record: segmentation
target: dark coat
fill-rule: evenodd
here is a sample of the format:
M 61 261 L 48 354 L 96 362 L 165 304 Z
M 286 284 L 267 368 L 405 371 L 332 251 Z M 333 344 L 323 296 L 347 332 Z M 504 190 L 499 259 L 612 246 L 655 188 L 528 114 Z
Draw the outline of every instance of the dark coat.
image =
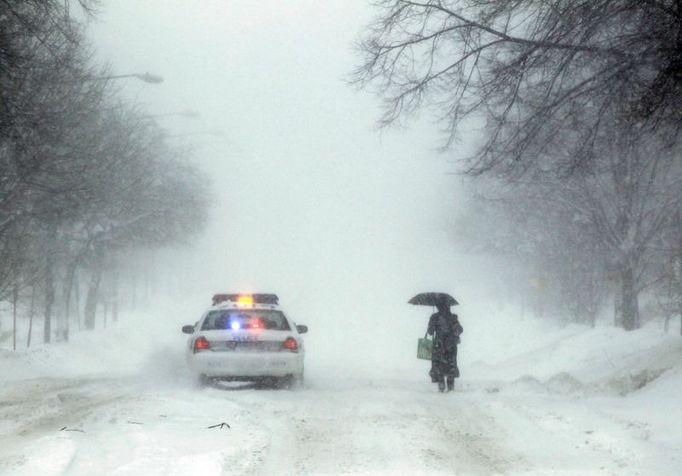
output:
M 439 341 L 447 345 L 456 345 L 459 341 L 458 337 L 463 333 L 463 328 L 459 322 L 457 315 L 452 313 L 448 310 L 447 312 L 436 312 L 430 317 L 428 326 L 427 333 L 434 336 L 434 344 Z
M 434 314 L 430 317 L 427 332 L 429 335 L 433 335 L 432 368 L 430 373 L 433 379 L 439 380 L 445 377 L 459 377 L 459 372 L 457 364 L 457 345 L 460 341 L 460 336 L 463 332 L 463 328 L 459 322 L 457 315 L 452 313 L 448 309 Z

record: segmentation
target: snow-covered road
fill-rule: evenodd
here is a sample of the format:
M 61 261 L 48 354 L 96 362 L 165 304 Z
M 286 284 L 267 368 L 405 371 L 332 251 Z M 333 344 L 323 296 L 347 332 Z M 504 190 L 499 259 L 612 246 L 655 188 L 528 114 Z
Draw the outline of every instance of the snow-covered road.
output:
M 184 336 L 177 331 L 181 325 L 163 325 L 163 332 L 131 333 L 126 323 L 102 331 L 77 335 L 71 342 L 38 347 L 19 352 L 0 350 L 0 476 L 103 475 L 493 475 L 682 475 L 682 408 L 678 403 L 682 385 L 682 343 L 678 336 L 665 335 L 653 328 L 630 333 L 611 328 L 545 327 L 534 321 L 517 320 L 513 331 L 497 332 L 482 319 L 472 320 L 460 357 L 463 378 L 457 380 L 455 393 L 439 394 L 427 375 L 429 363 L 415 359 L 411 351 L 418 328 L 390 336 L 395 345 L 382 342 L 338 339 L 318 325 L 306 343 L 306 383 L 302 389 L 282 390 L 245 385 L 220 388 L 195 386 L 183 359 Z
M 438 394 L 428 382 L 324 375 L 310 377 L 305 388 L 291 391 L 256 388 L 252 386 L 224 389 L 213 388 L 197 389 L 182 381 L 163 384 L 141 378 L 34 379 L 5 384 L 0 390 L 0 475 L 110 474 L 114 475 L 313 474 L 583 474 L 679 474 L 682 462 L 664 443 L 653 438 L 645 423 L 619 416 L 612 400 L 508 391 L 491 383 L 464 381 L 454 394 Z M 230 426 L 210 428 L 223 422 Z

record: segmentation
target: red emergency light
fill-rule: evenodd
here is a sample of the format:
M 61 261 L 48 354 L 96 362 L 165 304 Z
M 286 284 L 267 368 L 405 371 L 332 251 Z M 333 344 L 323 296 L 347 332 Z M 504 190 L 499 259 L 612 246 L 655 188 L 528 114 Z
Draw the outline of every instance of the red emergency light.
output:
M 244 304 L 265 304 L 278 305 L 278 296 L 274 294 L 268 293 L 244 294 L 226 293 L 224 294 L 214 294 L 212 301 L 214 306 L 223 302 L 232 302 Z

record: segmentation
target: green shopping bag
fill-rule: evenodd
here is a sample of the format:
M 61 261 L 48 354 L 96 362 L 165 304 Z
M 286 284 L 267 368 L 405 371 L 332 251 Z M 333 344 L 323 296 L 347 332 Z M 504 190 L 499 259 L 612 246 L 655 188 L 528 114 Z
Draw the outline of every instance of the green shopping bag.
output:
M 433 340 L 428 338 L 426 334 L 423 338 L 419 338 L 418 341 L 417 358 L 425 360 L 431 360 L 432 356 Z

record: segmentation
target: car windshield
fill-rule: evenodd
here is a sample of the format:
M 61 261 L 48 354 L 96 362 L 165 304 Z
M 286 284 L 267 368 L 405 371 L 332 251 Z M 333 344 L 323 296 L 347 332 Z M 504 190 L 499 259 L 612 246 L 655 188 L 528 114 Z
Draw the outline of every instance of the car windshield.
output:
M 229 329 L 233 330 L 248 329 L 257 329 L 280 330 L 286 331 L 290 330 L 290 326 L 283 313 L 277 310 L 268 310 L 250 309 L 246 310 L 238 309 L 230 309 L 226 310 L 220 310 L 210 311 L 203 321 L 201 330 L 216 330 Z

